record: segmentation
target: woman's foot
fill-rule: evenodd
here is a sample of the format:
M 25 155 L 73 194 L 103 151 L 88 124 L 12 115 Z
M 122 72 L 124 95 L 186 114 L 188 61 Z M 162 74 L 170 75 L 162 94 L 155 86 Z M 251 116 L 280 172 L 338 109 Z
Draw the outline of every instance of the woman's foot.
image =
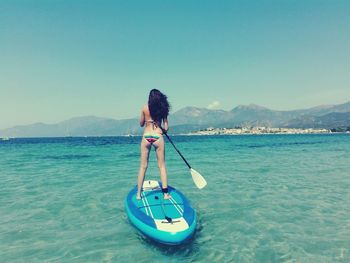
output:
M 164 193 L 164 199 L 166 200 L 171 199 L 171 197 L 168 193 Z
M 137 193 L 136 198 L 137 200 L 141 200 L 141 194 L 139 193 Z
M 165 200 L 169 199 L 172 197 L 169 195 L 169 191 L 167 186 L 166 188 L 162 188 L 162 190 L 164 197 Z

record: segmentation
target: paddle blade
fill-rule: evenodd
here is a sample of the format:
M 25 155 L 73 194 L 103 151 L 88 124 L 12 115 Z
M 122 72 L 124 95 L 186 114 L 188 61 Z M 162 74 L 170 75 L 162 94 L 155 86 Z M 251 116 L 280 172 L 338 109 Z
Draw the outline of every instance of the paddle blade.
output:
M 196 186 L 200 189 L 204 188 L 207 184 L 206 180 L 203 177 L 200 173 L 195 170 L 191 168 L 190 170 L 191 172 L 192 178 Z

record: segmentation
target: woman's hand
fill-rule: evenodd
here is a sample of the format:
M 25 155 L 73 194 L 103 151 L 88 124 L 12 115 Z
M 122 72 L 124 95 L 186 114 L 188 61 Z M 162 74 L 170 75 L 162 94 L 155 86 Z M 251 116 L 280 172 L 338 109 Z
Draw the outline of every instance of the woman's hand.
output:
M 167 133 L 167 130 L 162 127 L 159 128 L 162 130 L 162 135 Z

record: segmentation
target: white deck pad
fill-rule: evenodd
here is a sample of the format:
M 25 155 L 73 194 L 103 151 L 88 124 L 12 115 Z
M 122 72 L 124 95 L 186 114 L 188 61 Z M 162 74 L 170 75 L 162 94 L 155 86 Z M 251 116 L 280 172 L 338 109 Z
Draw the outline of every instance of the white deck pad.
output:
M 189 228 L 188 224 L 187 223 L 183 217 L 179 218 L 173 218 L 171 223 L 166 220 L 167 219 L 160 220 L 156 219 L 154 220 L 156 224 L 158 230 L 169 232 L 178 232 L 183 231 Z
M 148 181 L 144 181 L 143 186 L 143 191 L 150 191 L 157 190 L 161 189 L 158 181 L 152 180 L 146 180 Z

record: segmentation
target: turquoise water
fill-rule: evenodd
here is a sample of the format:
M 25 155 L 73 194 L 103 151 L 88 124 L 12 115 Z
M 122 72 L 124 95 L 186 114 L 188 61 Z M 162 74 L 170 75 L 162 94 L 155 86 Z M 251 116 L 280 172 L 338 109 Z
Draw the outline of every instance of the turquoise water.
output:
M 139 137 L 65 138 L 39 139 L 12 139 L 0 142 L 0 262 L 350 262 L 350 134 L 333 135 L 279 135 L 202 137 L 188 136 L 173 137 L 174 142 L 192 165 L 197 170 L 207 179 L 208 186 L 200 191 L 195 187 L 187 168 L 168 142 L 167 147 L 167 164 L 170 184 L 183 192 L 190 200 L 197 213 L 199 221 L 195 236 L 190 242 L 179 247 L 169 247 L 156 244 L 143 237 L 129 224 L 124 209 L 123 200 L 136 181 L 139 159 Z M 159 179 L 154 152 L 151 153 L 147 179 Z

